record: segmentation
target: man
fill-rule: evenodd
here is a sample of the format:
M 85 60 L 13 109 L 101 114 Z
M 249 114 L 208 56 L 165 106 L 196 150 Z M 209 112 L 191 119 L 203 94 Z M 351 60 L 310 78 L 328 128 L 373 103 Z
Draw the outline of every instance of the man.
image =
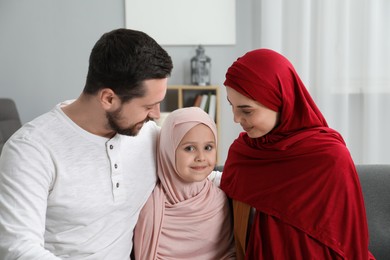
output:
M 129 259 L 132 247 L 133 229 L 141 209 L 156 184 L 156 138 L 159 130 L 155 123 L 148 120 L 160 117 L 160 102 L 166 97 L 167 81 L 173 67 L 170 56 L 150 37 L 143 32 L 125 29 L 117 29 L 103 35 L 94 46 L 90 56 L 88 73 L 85 87 L 81 95 L 74 101 L 69 101 L 59 104 L 51 111 L 24 125 L 5 145 L 0 160 L 0 259 L 110 259 Z

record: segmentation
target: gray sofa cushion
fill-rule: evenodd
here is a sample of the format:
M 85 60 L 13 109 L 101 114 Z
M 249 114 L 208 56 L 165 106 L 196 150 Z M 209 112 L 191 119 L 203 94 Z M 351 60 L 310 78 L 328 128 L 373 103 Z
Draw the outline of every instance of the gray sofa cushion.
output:
M 8 139 L 11 135 L 19 129 L 21 125 L 19 120 L 11 119 L 10 120 L 6 120 L 0 121 L 0 154 L 4 144 Z
M 0 154 L 4 144 L 13 133 L 21 127 L 21 123 L 17 109 L 15 104 L 13 100 L 6 98 L 0 98 Z
M 390 165 L 362 165 L 356 165 L 359 176 L 363 192 L 369 229 L 370 240 L 369 249 L 378 260 L 383 259 L 390 259 Z

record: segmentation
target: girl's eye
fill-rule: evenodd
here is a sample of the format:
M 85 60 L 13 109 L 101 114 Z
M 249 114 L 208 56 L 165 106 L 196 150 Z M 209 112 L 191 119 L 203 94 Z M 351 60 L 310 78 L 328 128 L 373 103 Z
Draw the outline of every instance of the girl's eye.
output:
M 189 151 L 190 152 L 195 150 L 196 149 L 192 146 L 188 146 L 184 148 L 185 151 Z
M 205 150 L 209 151 L 213 150 L 213 146 L 211 145 L 207 145 L 205 148 Z
M 250 113 L 253 111 L 247 111 L 243 110 L 242 113 L 246 115 L 252 114 Z

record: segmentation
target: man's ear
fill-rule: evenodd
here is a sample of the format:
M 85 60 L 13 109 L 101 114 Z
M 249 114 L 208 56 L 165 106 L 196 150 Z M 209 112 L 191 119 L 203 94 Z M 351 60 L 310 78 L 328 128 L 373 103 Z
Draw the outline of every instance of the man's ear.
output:
M 99 100 L 104 110 L 109 111 L 115 110 L 119 107 L 121 103 L 119 97 L 115 94 L 113 90 L 109 88 L 104 88 L 99 91 Z

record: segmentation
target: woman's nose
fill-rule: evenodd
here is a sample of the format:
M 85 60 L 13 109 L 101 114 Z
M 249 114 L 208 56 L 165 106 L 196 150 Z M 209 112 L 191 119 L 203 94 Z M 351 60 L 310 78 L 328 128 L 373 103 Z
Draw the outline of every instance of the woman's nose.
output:
M 234 111 L 234 108 L 233 111 L 233 119 L 235 123 L 240 123 L 241 118 L 240 117 L 237 112 Z

